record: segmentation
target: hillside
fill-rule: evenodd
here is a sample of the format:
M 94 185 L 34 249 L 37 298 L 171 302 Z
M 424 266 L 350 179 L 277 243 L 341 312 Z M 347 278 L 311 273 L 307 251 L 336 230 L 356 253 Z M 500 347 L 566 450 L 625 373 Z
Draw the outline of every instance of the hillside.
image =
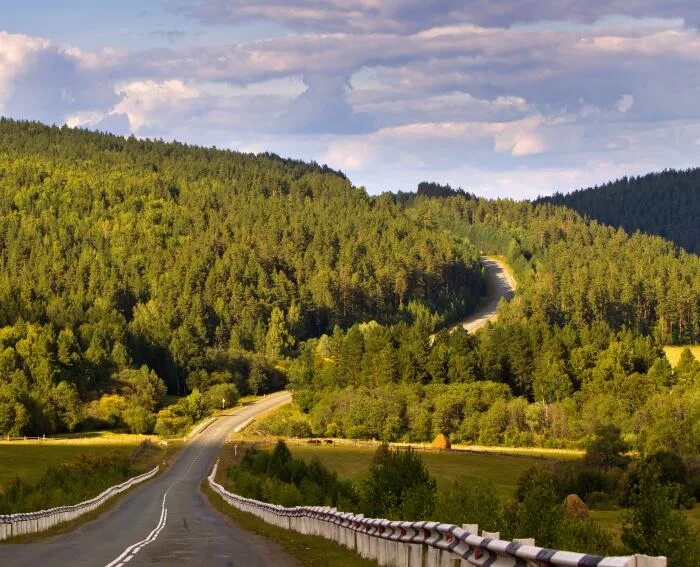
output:
M 602 223 L 623 228 L 630 233 L 639 230 L 646 233 L 659 235 L 696 254 L 700 254 L 700 168 L 681 171 L 670 170 L 638 177 L 625 178 L 597 187 L 583 189 L 567 194 L 556 194 L 551 197 L 542 198 L 538 202 L 545 202 L 567 206 Z
M 484 252 L 506 256 L 519 282 L 514 300 L 500 305 L 498 321 L 473 334 L 462 331 L 441 332 L 429 343 L 430 328 L 419 321 L 412 325 L 361 325 L 308 342 L 290 369 L 290 383 L 301 417 L 279 424 L 278 432 L 430 442 L 438 433 L 449 435 L 454 443 L 584 447 L 602 426 L 618 427 L 630 446 L 640 451 L 673 450 L 694 455 L 699 452 L 700 366 L 689 351 L 673 369 L 660 346 L 669 342 L 691 344 L 700 340 L 700 257 L 680 250 L 659 236 L 632 234 L 588 220 L 566 207 L 505 200 L 475 199 L 465 195 L 408 198 L 406 193 L 396 196 L 415 223 L 430 217 L 437 226 L 465 239 Z
M 482 286 L 476 251 L 426 222 L 413 222 L 390 200 L 373 200 L 338 173 L 327 168 L 267 155 L 254 155 L 141 140 L 2 119 L 0 129 L 0 434 L 48 433 L 86 425 L 86 402 L 91 402 L 93 424 L 116 424 L 127 414 L 146 431 L 153 426 L 144 409 L 156 412 L 163 401 L 163 381 L 171 393 L 205 392 L 214 386 L 235 385 L 240 393 L 265 390 L 277 376 L 273 361 L 294 351 L 299 340 L 367 319 L 389 322 L 412 318 L 420 312 L 460 315 L 477 303 Z M 192 418 L 201 413 L 199 397 L 190 403 Z

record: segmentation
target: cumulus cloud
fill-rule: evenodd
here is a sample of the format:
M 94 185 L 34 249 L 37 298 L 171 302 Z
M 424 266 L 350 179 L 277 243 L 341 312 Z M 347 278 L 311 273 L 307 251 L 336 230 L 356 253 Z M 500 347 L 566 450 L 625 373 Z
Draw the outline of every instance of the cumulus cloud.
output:
M 157 128 L 167 125 L 172 115 L 180 115 L 195 111 L 200 94 L 197 88 L 186 84 L 179 80 L 171 80 L 159 82 L 151 80 L 137 81 L 123 85 L 117 89 L 116 93 L 122 97 L 120 102 L 114 106 L 113 111 L 127 116 L 131 127 L 134 132 L 139 132 L 145 127 Z
M 39 119 L 48 122 L 61 122 L 66 115 L 82 111 L 85 107 L 107 105 L 116 101 L 116 96 L 110 86 L 98 79 L 80 50 L 55 44 L 46 39 L 0 32 L 0 108 L 4 114 L 21 118 Z

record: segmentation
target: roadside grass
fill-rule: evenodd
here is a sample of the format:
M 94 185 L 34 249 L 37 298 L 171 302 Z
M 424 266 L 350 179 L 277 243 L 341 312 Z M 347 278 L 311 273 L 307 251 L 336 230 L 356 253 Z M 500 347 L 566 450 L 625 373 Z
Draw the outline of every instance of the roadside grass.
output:
M 214 508 L 229 518 L 242 529 L 254 533 L 277 543 L 303 566 L 333 566 L 358 567 L 377 566 L 376 562 L 363 559 L 353 551 L 347 549 L 335 543 L 318 536 L 306 535 L 276 527 L 251 514 L 243 512 L 229 505 L 209 487 L 207 480 L 202 483 L 202 490 Z
M 104 456 L 118 454 L 133 456 L 140 444 L 135 441 L 129 444 L 116 446 L 96 443 L 92 445 L 81 444 L 77 445 L 61 444 L 53 442 L 47 447 L 39 447 L 34 444 L 24 443 L 15 446 L 17 442 L 5 443 L 0 448 L 0 468 L 4 468 L 4 451 L 10 445 L 15 451 L 15 456 L 20 455 L 13 462 L 23 462 L 24 477 L 16 474 L 10 476 L 10 481 L 18 476 L 24 481 L 32 483 L 39 479 L 50 465 L 70 462 L 85 454 Z M 157 465 L 161 466 L 159 475 L 171 464 L 182 445 L 182 441 L 170 442 L 166 445 L 149 444 L 133 459 L 132 467 L 134 476 L 151 470 Z M 113 497 L 97 509 L 71 521 L 60 524 L 40 533 L 17 536 L 0 543 L 26 543 L 70 532 L 76 527 L 93 520 L 111 508 L 127 494 L 141 485 L 139 484 Z M 37 456 L 42 463 L 38 466 L 31 460 Z M 50 461 L 50 455 L 54 455 L 56 460 Z
M 317 536 L 306 535 L 276 527 L 251 514 L 243 512 L 228 504 L 210 488 L 206 479 L 202 484 L 202 489 L 212 506 L 217 510 L 228 517 L 241 528 L 276 542 L 302 565 L 307 566 L 336 566 L 358 567 L 377 566 L 376 562 L 367 560 L 362 558 L 354 552 L 324 538 Z M 240 460 L 242 453 L 241 448 L 246 445 L 239 442 L 238 457 L 234 456 L 233 443 L 227 443 L 224 450 L 220 455 L 220 462 L 216 480 L 229 490 L 233 489 L 226 477 L 226 471 L 230 465 Z
M 681 354 L 685 348 L 690 348 L 691 351 L 696 359 L 700 361 L 700 345 L 672 346 L 668 345 L 663 347 L 667 358 L 672 367 L 675 367 L 678 362 L 680 358 Z

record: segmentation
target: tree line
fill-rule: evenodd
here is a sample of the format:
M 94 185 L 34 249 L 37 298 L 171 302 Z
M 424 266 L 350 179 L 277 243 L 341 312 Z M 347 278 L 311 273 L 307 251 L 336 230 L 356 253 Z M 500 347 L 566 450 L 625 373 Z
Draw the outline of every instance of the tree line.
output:
M 627 177 L 595 187 L 578 190 L 568 194 L 558 193 L 552 196 L 539 199 L 538 202 L 547 202 L 566 206 L 608 225 L 619 226 L 630 232 L 640 231 L 661 236 L 696 254 L 700 253 L 700 228 L 697 221 L 700 211 L 700 169 L 694 168 L 685 170 L 671 170 L 635 177 Z

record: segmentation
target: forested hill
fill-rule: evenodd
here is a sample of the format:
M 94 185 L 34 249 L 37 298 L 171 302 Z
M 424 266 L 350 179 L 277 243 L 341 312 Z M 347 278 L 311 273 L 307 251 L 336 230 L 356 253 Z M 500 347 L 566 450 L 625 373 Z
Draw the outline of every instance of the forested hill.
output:
M 604 428 L 614 428 L 638 452 L 668 450 L 698 455 L 700 444 L 700 364 L 688 349 L 673 370 L 660 347 L 667 343 L 693 344 L 700 341 L 700 257 L 678 248 L 664 238 L 626 231 L 588 220 L 567 207 L 506 200 L 490 200 L 436 190 L 430 196 L 404 193 L 391 197 L 404 204 L 407 215 L 415 222 L 427 219 L 489 253 L 506 256 L 519 282 L 515 299 L 500 305 L 498 321 L 474 333 L 440 331 L 429 341 L 432 330 L 423 326 L 358 324 L 346 331 L 308 341 L 290 367 L 289 379 L 300 414 L 276 425 L 279 433 L 373 438 L 410 441 L 431 441 L 439 432 L 460 443 L 583 447 Z
M 75 426 L 81 419 L 81 402 L 97 399 L 103 393 L 119 394 L 136 408 L 144 406 L 137 392 L 159 391 L 158 380 L 164 380 L 171 392 L 205 391 L 214 384 L 236 384 L 240 390 L 257 389 L 272 375 L 276 358 L 293 352 L 299 340 L 367 319 L 390 322 L 427 313 L 456 314 L 469 310 L 480 297 L 482 282 L 476 251 L 428 222 L 411 220 L 391 199 L 372 199 L 341 175 L 324 167 L 282 159 L 273 155 L 254 155 L 141 140 L 2 119 L 0 129 L 0 432 L 46 433 Z M 149 410 L 158 408 L 157 396 L 146 394 Z
M 700 254 L 700 168 L 681 171 L 670 170 L 638 177 L 624 178 L 601 186 L 575 191 L 569 194 L 556 194 L 538 201 L 564 205 L 608 225 L 622 227 L 629 232 L 639 230 L 646 233 L 659 235 L 696 254 Z

